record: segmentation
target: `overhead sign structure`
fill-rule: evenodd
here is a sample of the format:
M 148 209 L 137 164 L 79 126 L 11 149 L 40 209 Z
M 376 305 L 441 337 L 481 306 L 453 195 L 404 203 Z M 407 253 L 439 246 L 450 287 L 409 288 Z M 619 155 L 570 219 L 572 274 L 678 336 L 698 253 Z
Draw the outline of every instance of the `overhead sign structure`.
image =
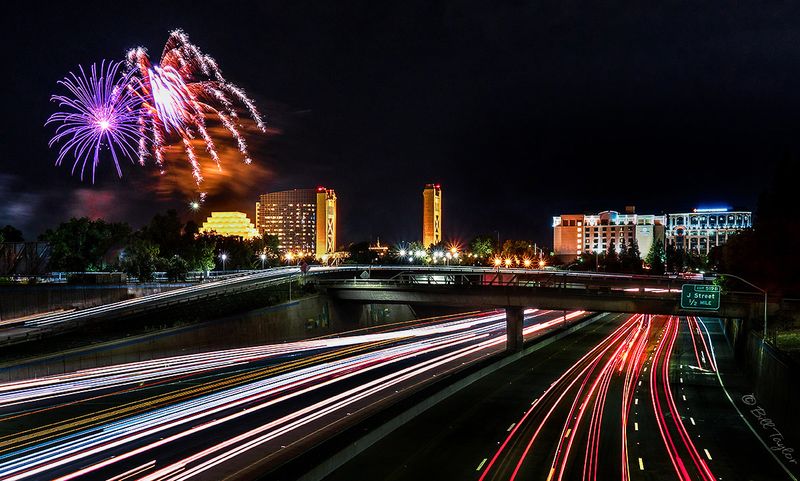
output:
M 681 309 L 708 310 L 719 310 L 720 306 L 721 294 L 720 286 L 716 285 L 698 284 L 683 284 L 681 296 Z

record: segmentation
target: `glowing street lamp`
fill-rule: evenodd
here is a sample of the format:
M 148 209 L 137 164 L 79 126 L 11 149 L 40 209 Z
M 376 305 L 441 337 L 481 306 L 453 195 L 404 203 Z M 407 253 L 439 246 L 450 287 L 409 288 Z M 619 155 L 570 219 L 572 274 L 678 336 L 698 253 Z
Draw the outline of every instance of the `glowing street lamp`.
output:
M 219 255 L 222 262 L 223 272 L 225 272 L 225 263 L 228 257 L 226 253 L 223 253 Z
M 506 258 L 504 263 L 507 268 L 510 267 L 511 263 L 512 262 L 510 258 Z
M 200 207 L 200 206 L 199 202 L 195 201 L 193 201 L 189 203 L 189 205 L 190 209 L 194 211 L 198 211 Z
M 291 262 L 294 258 L 294 256 L 291 252 L 287 252 L 285 255 L 285 259 L 287 262 Z
M 531 265 L 531 260 L 526 258 L 523 262 L 524 266 L 524 267 L 529 268 Z
M 501 258 L 498 257 L 494 259 L 494 265 L 499 268 L 502 262 Z
M 262 271 L 265 267 L 265 261 L 267 257 L 266 254 L 262 253 L 259 257 L 260 257 L 262 265 Z
M 540 260 L 538 264 L 540 269 L 545 267 L 546 263 L 544 259 Z

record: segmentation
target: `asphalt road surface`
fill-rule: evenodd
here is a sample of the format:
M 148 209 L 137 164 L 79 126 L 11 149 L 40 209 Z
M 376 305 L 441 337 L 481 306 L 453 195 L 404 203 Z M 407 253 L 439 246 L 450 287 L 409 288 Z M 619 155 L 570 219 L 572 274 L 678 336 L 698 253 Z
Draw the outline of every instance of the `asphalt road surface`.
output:
M 362 479 L 401 480 L 439 479 L 444 480 L 613 480 L 782 480 L 797 477 L 796 466 L 776 458 L 743 420 L 738 395 L 724 390 L 718 369 L 735 370 L 717 320 L 661 316 L 609 314 L 603 319 L 480 380 L 415 418 L 331 474 L 326 481 Z

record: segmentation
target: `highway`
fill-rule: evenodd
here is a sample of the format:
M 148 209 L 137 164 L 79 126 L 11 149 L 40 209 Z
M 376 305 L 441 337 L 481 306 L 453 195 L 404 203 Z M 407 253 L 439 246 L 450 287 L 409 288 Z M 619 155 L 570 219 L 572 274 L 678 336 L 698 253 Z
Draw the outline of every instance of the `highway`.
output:
M 719 377 L 717 353 L 725 344 L 717 321 L 688 317 L 613 314 L 475 383 L 435 406 L 378 442 L 330 475 L 326 480 L 379 479 L 572 480 L 769 480 L 796 479 L 796 468 L 780 463 L 749 429 L 728 397 Z
M 223 479 L 276 466 L 310 446 L 435 380 L 505 349 L 504 311 L 487 311 L 415 321 L 316 339 L 197 354 L 86 370 L 48 377 L 0 384 L 0 480 L 45 479 L 144 479 L 148 480 Z M 539 311 L 530 309 L 525 312 L 525 337 L 531 339 L 587 316 L 586 312 Z

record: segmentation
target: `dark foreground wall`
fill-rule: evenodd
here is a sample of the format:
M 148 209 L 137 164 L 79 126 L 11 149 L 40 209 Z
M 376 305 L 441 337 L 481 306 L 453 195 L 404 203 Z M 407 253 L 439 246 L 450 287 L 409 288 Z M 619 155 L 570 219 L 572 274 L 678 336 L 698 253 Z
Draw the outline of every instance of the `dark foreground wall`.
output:
M 6 285 L 0 286 L 0 321 L 23 317 L 56 310 L 82 309 L 176 288 L 183 285 L 156 284 L 140 286 L 132 285 L 80 285 L 58 284 L 43 284 L 39 285 Z
M 772 348 L 769 344 L 765 344 L 760 336 L 753 331 L 749 331 L 744 342 L 743 356 L 740 360 L 754 384 L 755 396 L 782 430 L 791 433 L 800 433 L 800 413 L 798 409 L 800 402 L 800 368 L 794 361 Z

